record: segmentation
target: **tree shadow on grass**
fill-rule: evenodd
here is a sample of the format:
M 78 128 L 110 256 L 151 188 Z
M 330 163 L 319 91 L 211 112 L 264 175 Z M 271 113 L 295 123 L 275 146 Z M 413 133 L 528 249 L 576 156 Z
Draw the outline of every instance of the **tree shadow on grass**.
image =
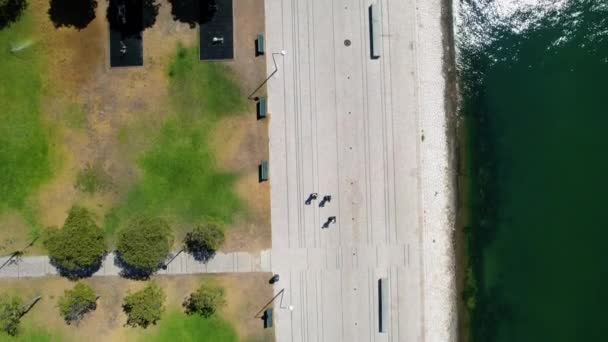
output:
M 79 30 L 86 28 L 90 22 L 96 17 L 97 0 L 50 0 L 50 6 L 48 13 L 51 20 L 56 28 L 63 27 L 73 27 Z
M 24 10 L 28 6 L 26 0 L 0 0 L 0 30 L 4 28 L 17 21 L 20 17 Z
M 216 0 L 169 0 L 172 6 L 171 14 L 172 14 L 174 20 L 189 24 L 190 28 L 194 28 L 198 24 L 202 24 L 210 21 L 217 11 L 217 5 Z
M 159 11 L 160 4 L 157 4 L 155 0 L 110 0 L 107 12 L 106 17 L 110 25 L 110 29 L 120 33 L 124 39 L 140 35 L 142 31 L 153 26 Z
M 100 269 L 104 259 L 106 255 L 103 255 L 93 264 L 87 267 L 83 267 L 75 269 L 68 269 L 61 266 L 57 264 L 55 260 L 51 258 L 50 261 L 51 265 L 55 267 L 58 271 L 59 275 L 67 278 L 71 280 L 77 280 L 90 277 Z
M 133 280 L 148 280 L 153 273 L 160 269 L 163 264 L 161 263 L 155 268 L 141 268 L 131 265 L 124 260 L 121 256 L 119 252 L 115 252 L 114 264 L 120 268 L 121 268 L 119 275 L 125 278 Z

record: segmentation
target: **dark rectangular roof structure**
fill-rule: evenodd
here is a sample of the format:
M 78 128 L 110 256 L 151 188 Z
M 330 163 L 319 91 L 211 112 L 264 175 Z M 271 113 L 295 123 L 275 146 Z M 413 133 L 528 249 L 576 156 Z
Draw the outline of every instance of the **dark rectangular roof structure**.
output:
M 107 15 L 110 32 L 110 67 L 139 66 L 143 65 L 143 44 L 142 40 L 143 24 L 143 0 L 110 0 Z
M 110 30 L 110 66 L 113 67 L 136 66 L 143 66 L 143 53 L 142 34 L 122 39 L 121 40 L 122 34 L 114 30 Z
M 233 17 L 233 5 L 232 0 L 217 0 L 211 5 L 216 7 L 212 9 L 206 8 L 201 8 L 201 18 L 206 18 L 205 11 L 211 12 L 216 11 L 209 20 L 201 22 L 200 27 L 200 51 L 199 55 L 201 60 L 222 60 L 234 58 L 234 41 L 233 34 L 234 30 Z

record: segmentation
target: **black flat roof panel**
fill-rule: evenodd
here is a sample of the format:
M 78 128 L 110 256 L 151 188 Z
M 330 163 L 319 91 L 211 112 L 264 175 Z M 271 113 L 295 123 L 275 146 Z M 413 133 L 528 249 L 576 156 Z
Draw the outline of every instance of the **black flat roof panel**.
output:
M 121 39 L 122 34 L 113 30 L 110 30 L 110 63 L 111 67 L 132 66 L 143 66 L 143 47 L 141 34 Z
M 139 66 L 143 65 L 143 44 L 142 40 L 143 24 L 143 0 L 110 0 L 106 17 L 109 23 L 110 35 L 110 63 L 111 67 L 129 66 Z
M 207 21 L 200 24 L 200 60 L 209 60 L 234 59 L 233 33 L 234 29 L 233 20 L 233 7 L 232 0 L 215 0 L 216 11 L 212 17 Z M 223 38 L 223 42 L 214 42 L 214 38 Z M 201 8 L 202 11 L 210 11 L 206 8 Z M 206 17 L 202 12 L 201 17 Z

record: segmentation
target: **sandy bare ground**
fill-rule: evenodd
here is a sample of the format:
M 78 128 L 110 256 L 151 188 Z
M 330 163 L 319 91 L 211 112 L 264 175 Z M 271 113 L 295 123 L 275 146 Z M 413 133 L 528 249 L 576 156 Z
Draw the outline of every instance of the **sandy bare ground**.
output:
M 248 206 L 248 213 L 243 217 L 238 217 L 232 228 L 228 231 L 227 240 L 223 248 L 228 251 L 243 250 L 257 251 L 270 248 L 271 243 L 269 182 L 258 183 L 257 167 L 261 160 L 268 160 L 268 127 L 267 120 L 257 120 L 255 113 L 255 102 L 249 101 L 247 114 L 242 116 L 227 118 L 219 124 L 218 130 L 213 139 L 213 144 L 217 153 L 219 165 L 226 169 L 239 173 L 241 177 L 236 186 L 237 193 L 244 199 Z M 266 68 L 264 56 L 255 56 L 255 47 L 254 43 L 257 33 L 264 33 L 264 0 L 242 0 L 234 2 L 235 44 L 235 59 L 227 63 L 238 75 L 244 96 L 248 96 L 266 77 Z M 256 95 L 263 95 L 266 89 L 261 89 Z
M 43 115 L 49 120 L 60 120 L 68 105 L 75 104 L 85 113 L 82 127 L 61 129 L 58 148 L 64 160 L 56 177 L 41 190 L 38 199 L 41 224 L 46 225 L 60 225 L 66 217 L 69 207 L 76 202 L 82 202 L 102 215 L 118 199 L 122 196 L 136 175 L 132 158 L 146 146 L 146 140 L 127 147 L 119 143 L 117 137 L 120 128 L 145 121 L 150 130 L 158 127 L 167 113 L 167 80 L 165 67 L 175 51 L 177 43 L 194 44 L 197 36 L 196 31 L 172 19 L 169 4 L 163 0 L 154 26 L 144 31 L 144 67 L 109 69 L 108 31 L 105 16 L 106 4 L 102 2 L 98 5 L 96 18 L 81 32 L 70 28 L 55 29 L 49 20 L 40 19 L 41 31 L 45 32 L 44 47 L 49 56 L 48 83 L 52 88 L 43 101 Z M 77 192 L 73 185 L 76 174 L 87 163 L 101 164 L 114 181 L 113 191 L 100 195 L 90 196 Z M 42 8 L 49 5 L 45 3 L 35 3 Z
M 157 1 L 161 5 L 154 26 L 144 31 L 144 67 L 109 68 L 108 32 L 105 14 L 107 2 L 99 2 L 96 17 L 85 29 L 55 28 L 47 15 L 49 1 L 34 0 L 29 4 L 35 9 L 36 35 L 32 38 L 47 54 L 48 74 L 44 81 L 44 96 L 42 100 L 42 116 L 55 133 L 53 145 L 58 161 L 54 177 L 30 198 L 41 226 L 60 226 L 64 221 L 71 206 L 76 203 L 94 210 L 101 225 L 105 213 L 123 198 L 138 175 L 136 159 L 149 144 L 154 132 L 158 130 L 168 112 L 166 66 L 174 54 L 178 42 L 190 47 L 198 45 L 198 29 L 172 19 L 171 6 L 166 0 Z M 235 188 L 247 206 L 246 214 L 236 218 L 235 223 L 229 230 L 225 250 L 261 250 L 270 247 L 269 198 L 268 184 L 257 184 L 257 166 L 260 160 L 268 158 L 268 142 L 267 123 L 255 120 L 255 105 L 251 101 L 246 114 L 229 118 L 219 124 L 212 144 L 216 145 L 221 167 L 241 175 Z M 253 44 L 256 33 L 264 31 L 263 0 L 248 0 L 235 3 L 235 32 L 237 44 L 235 59 L 226 63 L 236 71 L 244 96 L 265 78 L 265 63 L 263 57 L 255 58 Z M 6 212 L 0 218 L 0 253 L 13 251 L 28 244 L 27 224 L 17 212 Z M 109 191 L 92 195 L 81 193 L 74 188 L 76 174 L 88 163 L 100 165 L 111 178 L 112 186 Z M 70 123 L 69 112 L 78 112 L 78 124 Z M 44 254 L 38 245 L 28 250 L 29 254 Z M 128 135 L 127 141 L 120 141 L 120 135 Z

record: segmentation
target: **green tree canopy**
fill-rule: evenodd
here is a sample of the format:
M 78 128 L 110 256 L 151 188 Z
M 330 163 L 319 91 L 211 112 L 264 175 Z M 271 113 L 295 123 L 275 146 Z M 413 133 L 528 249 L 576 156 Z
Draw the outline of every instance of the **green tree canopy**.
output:
M 8 26 L 12 23 L 17 21 L 26 7 L 28 6 L 26 0 L 0 0 L 0 30 Z
M 128 266 L 133 267 L 139 270 L 150 273 L 157 269 L 162 262 L 167 257 L 173 242 L 173 235 L 170 226 L 165 220 L 158 218 L 139 217 L 133 220 L 119 232 L 118 236 L 117 249 L 121 258 Z
M 106 250 L 106 243 L 103 232 L 95 223 L 90 212 L 86 209 L 78 206 L 73 206 L 70 211 L 62 229 L 49 229 L 44 240 L 44 245 L 47 249 L 52 263 L 57 266 L 62 274 L 75 278 L 89 276 L 97 270 L 101 263 L 102 258 Z
M 165 295 L 163 291 L 156 283 L 152 282 L 143 289 L 137 292 L 128 295 L 124 298 L 123 309 L 127 316 L 127 324 L 134 327 L 139 326 L 145 328 L 151 324 L 156 324 L 160 319 L 164 310 Z
M 215 253 L 215 251 L 219 249 L 224 242 L 225 239 L 223 226 L 214 222 L 209 222 L 205 224 L 196 226 L 192 231 L 187 233 L 185 240 L 185 246 L 187 251 L 192 254 L 198 259 L 206 259 Z
M 61 314 L 64 318 L 67 324 L 75 323 L 78 324 L 85 314 L 96 309 L 96 295 L 93 289 L 89 286 L 83 283 L 77 283 L 72 290 L 65 290 L 63 296 L 59 298 L 58 306 Z
M 19 323 L 21 318 L 23 314 L 23 302 L 21 298 L 17 296 L 10 296 L 3 293 L 0 297 L 0 329 L 4 332 L 12 336 L 17 335 Z
M 219 307 L 223 306 L 226 302 L 223 288 L 206 284 L 202 284 L 199 288 L 188 297 L 183 304 L 187 314 L 198 314 L 204 317 L 209 317 L 213 315 Z

